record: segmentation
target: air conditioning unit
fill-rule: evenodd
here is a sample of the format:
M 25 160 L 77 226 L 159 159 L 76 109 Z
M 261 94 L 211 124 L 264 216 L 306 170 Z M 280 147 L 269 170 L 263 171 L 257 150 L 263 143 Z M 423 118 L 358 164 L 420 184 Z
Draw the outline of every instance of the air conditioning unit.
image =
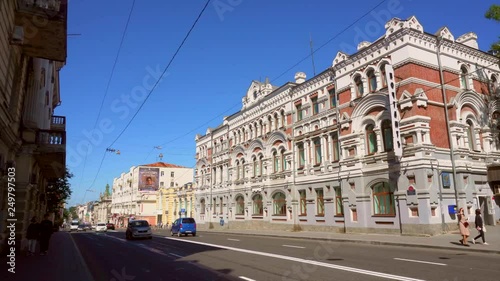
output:
M 12 34 L 11 40 L 11 44 L 14 45 L 22 45 L 24 41 L 24 30 L 23 26 L 14 26 L 14 30 Z

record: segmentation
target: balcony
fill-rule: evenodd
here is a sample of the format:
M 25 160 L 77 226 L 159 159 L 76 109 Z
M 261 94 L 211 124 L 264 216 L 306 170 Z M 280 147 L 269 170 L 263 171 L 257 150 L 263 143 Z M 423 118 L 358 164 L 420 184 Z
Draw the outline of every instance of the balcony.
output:
M 11 44 L 21 45 L 24 53 L 25 54 L 32 57 L 43 58 L 56 61 L 65 62 L 67 54 L 67 10 L 68 0 L 17 0 L 17 8 L 15 16 L 15 27 L 12 36 Z
M 64 175 L 66 163 L 65 164 L 66 154 L 66 132 L 58 130 L 39 130 L 37 133 L 35 142 L 38 147 L 34 154 L 40 166 L 42 171 L 47 178 L 56 178 L 61 177 Z
M 66 121 L 65 116 L 52 116 L 51 123 L 51 130 L 64 131 L 65 131 L 65 125 Z

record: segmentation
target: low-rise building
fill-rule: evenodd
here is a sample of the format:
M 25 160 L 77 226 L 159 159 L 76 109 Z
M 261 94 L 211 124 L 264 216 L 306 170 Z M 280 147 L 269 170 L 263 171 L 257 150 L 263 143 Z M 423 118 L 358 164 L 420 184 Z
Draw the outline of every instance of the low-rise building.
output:
M 193 169 L 162 162 L 155 163 L 131 167 L 128 173 L 122 173 L 119 178 L 115 178 L 113 182 L 112 193 L 112 222 L 120 226 L 126 226 L 129 218 L 140 219 L 147 220 L 150 224 L 155 225 L 164 219 L 158 216 L 157 198 L 158 190 L 168 188 L 176 188 L 192 181 L 193 175 Z
M 194 204 L 195 206 L 194 189 L 193 184 L 190 182 L 181 186 L 161 188 L 157 195 L 157 222 L 159 223 L 171 225 L 177 218 L 184 217 L 195 217 L 195 211 Z

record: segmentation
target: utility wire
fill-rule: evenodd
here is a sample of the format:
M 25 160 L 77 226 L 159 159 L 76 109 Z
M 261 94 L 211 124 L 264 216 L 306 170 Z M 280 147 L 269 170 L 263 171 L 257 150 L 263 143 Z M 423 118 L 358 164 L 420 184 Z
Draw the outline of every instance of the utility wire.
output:
M 286 70 L 281 74 L 269 82 L 271 83 L 278 79 L 303 62 L 313 55 L 318 51 L 324 47 L 339 36 L 346 31 L 365 17 L 388 0 L 383 0 L 371 9 L 365 13 L 360 17 L 331 38 L 320 46 L 315 50 L 311 50 L 310 54 L 297 62 Z M 179 139 L 205 126 L 205 125 L 218 118 L 226 112 L 239 105 L 241 103 L 239 102 L 229 108 L 229 109 L 213 118 L 209 121 L 193 129 L 186 133 L 161 145 L 163 146 L 174 141 Z
M 203 8 L 199 14 L 186 35 L 179 46 L 167 65 L 159 78 L 155 83 L 153 87 L 148 94 L 135 113 L 125 127 L 108 147 L 109 148 L 120 138 L 127 129 L 138 114 L 155 89 L 158 84 L 161 80 L 168 69 L 185 43 L 196 25 L 206 9 L 211 1 L 212 0 L 207 0 L 207 1 Z M 104 152 L 101 162 L 93 182 L 90 187 L 91 188 L 95 182 L 100 172 L 104 160 L 107 152 Z
M 179 46 L 167 65 L 159 78 L 155 83 L 153 87 L 148 94 L 135 113 L 125 127 L 119 134 L 111 144 L 110 147 L 120 138 L 127 129 L 138 114 L 155 89 L 158 84 L 161 80 L 168 69 L 187 40 L 194 28 L 203 14 L 207 7 L 211 1 L 212 0 L 207 0 L 206 4 L 205 5 L 194 22 L 186 35 Z
M 129 12 L 125 27 L 122 33 L 122 35 L 118 49 L 112 68 L 110 76 L 108 79 L 104 95 L 102 99 L 95 123 L 92 131 L 94 131 L 97 126 L 99 119 L 101 115 L 103 106 L 107 95 L 108 94 L 111 82 L 114 75 L 115 70 L 118 60 L 123 44 L 125 36 L 127 32 L 131 17 L 135 6 L 135 1 L 137 0 L 133 0 L 132 5 Z M 81 179 L 79 186 L 80 189 L 83 181 L 85 169 L 88 156 L 89 153 L 86 153 L 84 159 L 82 172 Z M 86 196 L 87 190 L 86 190 L 83 198 L 87 197 Z

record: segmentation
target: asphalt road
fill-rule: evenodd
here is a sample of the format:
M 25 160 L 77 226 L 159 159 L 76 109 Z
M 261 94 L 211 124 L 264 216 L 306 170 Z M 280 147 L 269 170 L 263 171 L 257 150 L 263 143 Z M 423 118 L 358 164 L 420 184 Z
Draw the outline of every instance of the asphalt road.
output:
M 423 280 L 455 281 L 462 280 L 499 280 L 500 272 L 498 265 L 499 256 L 494 254 L 468 253 L 466 248 L 462 251 L 454 251 L 400 247 L 317 241 L 302 239 L 286 239 L 270 237 L 227 235 L 219 233 L 207 233 L 199 232 L 197 237 L 176 237 L 156 236 L 151 240 L 141 240 L 127 241 L 122 232 L 109 232 L 104 234 L 88 233 L 73 233 L 72 237 L 78 246 L 95 280 L 129 281 L 150 280 L 278 280 L 402 280 L 410 281 Z

